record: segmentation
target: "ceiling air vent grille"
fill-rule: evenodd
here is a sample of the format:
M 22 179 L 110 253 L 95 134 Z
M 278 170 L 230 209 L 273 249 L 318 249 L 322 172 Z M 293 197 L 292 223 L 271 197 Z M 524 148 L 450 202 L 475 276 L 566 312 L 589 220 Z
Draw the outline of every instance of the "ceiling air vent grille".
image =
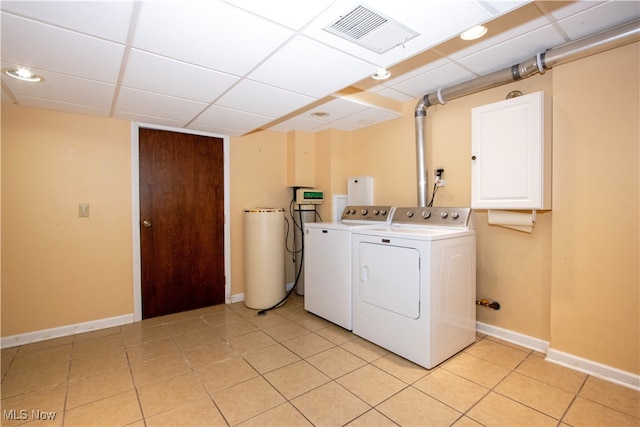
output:
M 329 32 L 368 49 L 379 54 L 382 54 L 414 38 L 419 35 L 418 33 L 400 23 L 395 21 L 390 18 L 361 5 L 347 13 L 339 17 L 323 29 Z

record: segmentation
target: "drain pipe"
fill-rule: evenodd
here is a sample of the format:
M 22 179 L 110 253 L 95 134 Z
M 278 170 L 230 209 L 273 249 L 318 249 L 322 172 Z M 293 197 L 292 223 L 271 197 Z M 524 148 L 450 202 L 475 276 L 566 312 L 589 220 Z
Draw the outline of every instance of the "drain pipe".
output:
M 481 77 L 446 88 L 442 88 L 421 98 L 415 108 L 415 124 L 418 184 L 418 205 L 425 208 L 428 203 L 428 196 L 427 159 L 425 137 L 425 121 L 428 107 L 438 104 L 444 105 L 447 101 L 526 78 L 538 73 L 542 74 L 554 66 L 562 64 L 618 47 L 640 40 L 640 20 L 635 20 L 628 23 L 539 53 L 535 56 L 526 61 Z

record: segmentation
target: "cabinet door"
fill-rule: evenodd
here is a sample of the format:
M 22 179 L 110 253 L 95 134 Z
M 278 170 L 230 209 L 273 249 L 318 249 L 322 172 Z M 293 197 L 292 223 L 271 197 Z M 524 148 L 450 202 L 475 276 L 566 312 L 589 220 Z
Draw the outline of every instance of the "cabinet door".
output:
M 550 170 L 546 169 L 550 161 L 550 138 L 548 114 L 543 91 L 530 94 L 472 109 L 472 207 L 479 209 L 550 209 Z

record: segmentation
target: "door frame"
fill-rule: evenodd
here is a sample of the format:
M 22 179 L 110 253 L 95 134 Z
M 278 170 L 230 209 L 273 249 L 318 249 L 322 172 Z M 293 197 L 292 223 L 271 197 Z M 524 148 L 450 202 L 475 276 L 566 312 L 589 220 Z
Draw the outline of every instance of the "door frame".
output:
M 131 186 L 132 220 L 133 271 L 133 287 L 134 321 L 142 321 L 142 291 L 141 268 L 140 219 L 139 159 L 139 129 L 144 128 L 219 138 L 223 139 L 224 197 L 224 259 L 225 281 L 225 304 L 231 303 L 231 261 L 230 224 L 227 220 L 230 216 L 229 147 L 230 137 L 225 135 L 150 124 L 139 122 L 131 122 Z

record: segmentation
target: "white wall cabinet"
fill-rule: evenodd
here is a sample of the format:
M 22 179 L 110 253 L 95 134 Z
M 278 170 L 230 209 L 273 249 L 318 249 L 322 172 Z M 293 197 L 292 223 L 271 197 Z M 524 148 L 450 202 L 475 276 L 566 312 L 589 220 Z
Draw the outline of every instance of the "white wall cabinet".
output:
M 472 196 L 471 207 L 478 209 L 507 209 L 546 210 L 551 208 L 551 104 L 546 98 L 544 92 L 536 92 L 472 109 Z

